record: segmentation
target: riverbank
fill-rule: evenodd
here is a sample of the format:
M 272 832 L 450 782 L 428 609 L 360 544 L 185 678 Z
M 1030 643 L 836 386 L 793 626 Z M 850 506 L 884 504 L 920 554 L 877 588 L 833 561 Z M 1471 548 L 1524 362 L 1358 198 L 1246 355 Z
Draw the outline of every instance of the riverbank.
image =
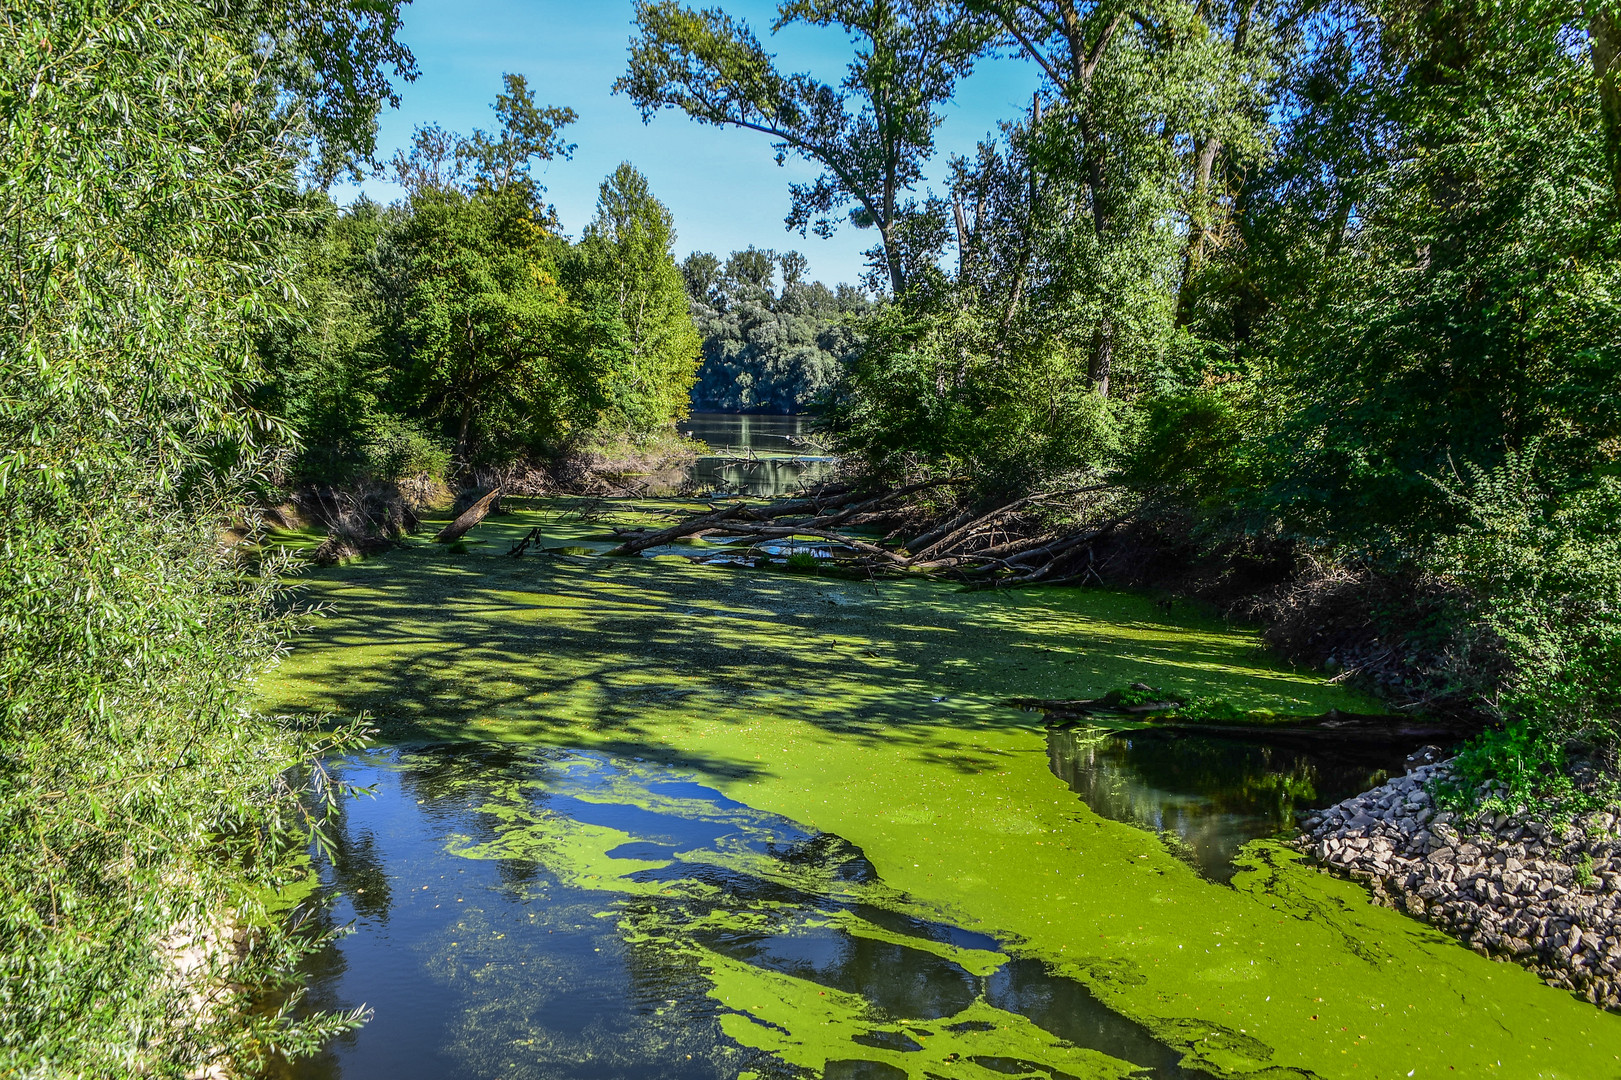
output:
M 1428 921 L 1457 936 L 1478 953 L 1520 963 L 1544 977 L 1550 986 L 1566 989 L 1610 1010 L 1621 1009 L 1621 842 L 1616 833 L 1621 806 L 1591 813 L 1558 830 L 1503 814 L 1485 814 L 1461 820 L 1437 805 L 1431 787 L 1452 779 L 1447 763 L 1428 765 L 1304 819 L 1303 849 L 1323 864 L 1368 884 L 1376 901 Z
M 1230 884 L 1207 879 L 1153 832 L 1100 816 L 1052 771 L 1048 733 L 1039 718 L 1002 704 L 1007 698 L 1090 699 L 1135 682 L 1295 715 L 1368 711 L 1370 702 L 1261 653 L 1257 633 L 1184 608 L 1167 614 L 1144 595 L 1075 589 L 966 593 L 934 581 L 862 582 L 689 562 L 704 546 L 683 546 L 639 560 L 595 557 L 614 544 L 604 519 L 578 520 L 561 503 L 490 520 L 463 553 L 419 544 L 305 578 L 325 615 L 260 695 L 273 711 L 371 712 L 394 743 L 504 741 L 641 763 L 860 850 L 882 888 L 939 921 L 1004 942 L 1009 957 L 1072 983 L 1207 1075 L 1251 1078 L 1488 1076 L 1586 1078 L 1621 1075 L 1621 1022 L 1511 966 L 1492 963 L 1406 916 L 1371 904 L 1360 887 L 1322 874 L 1282 843 L 1261 840 L 1242 850 Z M 815 1071 L 859 1059 L 884 1076 L 916 1073 L 917 1053 L 825 1036 L 830 1019 L 847 1029 L 877 1007 L 860 999 L 749 977 L 752 967 L 719 965 L 704 975 L 737 1014 L 727 1037 Z M 634 914 L 614 894 L 631 889 L 633 865 L 613 862 L 618 836 L 595 841 L 580 878 L 602 893 L 600 910 Z M 432 970 L 459 992 L 476 997 L 481 967 L 457 966 L 449 941 Z M 551 554 L 504 559 L 513 542 L 538 525 Z M 939 1076 L 993 1077 L 994 1068 L 930 1058 Z M 546 867 L 574 849 L 538 846 L 529 857 Z M 620 525 L 663 508 L 608 507 Z M 1129 1075 L 1100 1057 L 1079 1076 Z

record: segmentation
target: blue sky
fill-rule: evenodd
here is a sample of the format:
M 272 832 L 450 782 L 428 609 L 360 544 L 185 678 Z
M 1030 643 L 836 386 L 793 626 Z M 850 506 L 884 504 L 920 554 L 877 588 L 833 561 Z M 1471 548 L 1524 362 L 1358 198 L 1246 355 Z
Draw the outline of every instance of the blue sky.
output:
M 622 71 L 633 30 L 631 0 L 416 0 L 405 7 L 403 38 L 417 56 L 420 78 L 401 88 L 402 106 L 382 116 L 378 156 L 385 160 L 408 143 L 416 125 L 433 122 L 460 132 L 495 126 L 490 104 L 500 90 L 503 71 L 526 74 L 539 103 L 574 107 L 580 119 L 566 134 L 578 147 L 571 161 L 551 161 L 539 175 L 569 234 L 575 237 L 594 213 L 598 185 L 620 162 L 628 160 L 648 176 L 653 192 L 673 210 L 678 232 L 677 257 L 698 249 L 724 254 L 750 245 L 802 251 L 809 259 L 811 276 L 831 283 L 857 280 L 874 234 L 846 226 L 829 241 L 785 231 L 789 181 L 811 179 L 818 170 L 795 159 L 778 168 L 766 137 L 751 132 L 700 126 L 678 112 L 665 111 L 645 127 L 634 105 L 609 90 Z M 999 121 L 1024 109 L 1038 82 L 1032 69 L 1018 60 L 987 61 L 960 87 L 938 137 L 940 153 L 928 178 L 940 188 L 949 153 L 968 153 Z M 811 71 L 829 83 L 841 79 L 851 48 L 841 31 L 799 27 L 768 35 L 776 4 L 747 0 L 717 0 L 730 14 L 746 19 L 786 69 Z M 362 191 L 384 202 L 400 197 L 400 189 L 380 179 L 334 188 L 333 196 L 346 203 Z

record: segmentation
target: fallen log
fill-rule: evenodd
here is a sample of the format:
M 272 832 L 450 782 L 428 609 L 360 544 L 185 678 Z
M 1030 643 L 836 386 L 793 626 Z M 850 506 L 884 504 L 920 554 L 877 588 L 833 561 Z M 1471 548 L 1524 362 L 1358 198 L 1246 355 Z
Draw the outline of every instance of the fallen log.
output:
M 613 556 L 625 556 L 637 554 L 646 549 L 664 545 L 732 518 L 742 517 L 749 509 L 746 503 L 736 502 L 655 532 L 630 537 L 606 554 Z
M 916 482 L 887 492 L 851 507 L 823 522 L 824 526 L 829 527 L 839 524 L 858 514 L 868 511 L 886 502 L 933 488 L 968 483 L 970 478 L 962 477 L 955 477 Z
M 713 527 L 708 531 L 718 534 L 751 538 L 758 540 L 777 540 L 808 536 L 829 541 L 883 561 L 891 566 L 904 567 L 908 561 L 895 553 L 869 542 L 860 540 L 838 532 L 799 525 L 779 526 L 751 526 L 740 524 L 724 524 Z
M 820 489 L 775 503 L 735 501 L 714 504 L 663 529 L 615 530 L 620 542 L 609 554 L 627 557 L 686 538 L 714 535 L 757 541 L 787 540 L 797 536 L 826 542 L 845 550 L 839 561 L 874 573 L 947 573 L 965 582 L 977 575 L 999 574 L 997 579 L 972 583 L 969 588 L 1066 583 L 1098 576 L 1091 564 L 1091 542 L 1130 516 L 1124 515 L 1095 528 L 1078 524 L 1067 530 L 1054 528 L 1046 511 L 1060 509 L 1057 501 L 1109 489 L 1108 484 L 1023 495 L 984 512 L 949 507 L 931 528 L 929 512 L 910 499 L 925 490 L 973 483 L 972 477 L 946 477 L 917 481 L 884 492 L 858 491 L 844 486 Z M 858 526 L 876 525 L 882 529 L 900 521 L 880 540 L 850 531 Z M 909 531 L 919 538 L 902 547 L 896 540 Z
M 1111 485 L 1099 484 L 1087 487 L 1062 491 L 1036 493 L 1015 499 L 957 527 L 920 550 L 915 550 L 912 558 L 915 564 L 928 565 L 930 559 L 949 550 L 952 545 L 974 535 L 987 526 L 999 521 L 1028 506 L 1059 498 L 1063 498 L 1107 490 Z
M 930 488 L 968 482 L 967 478 L 949 478 L 918 482 L 870 498 L 844 488 L 833 492 L 820 491 L 803 498 L 772 504 L 754 506 L 738 501 L 689 518 L 663 530 L 628 535 L 609 555 L 631 555 L 678 540 L 720 530 L 716 526 L 730 522 L 764 522 L 799 517 L 790 533 L 824 536 L 869 554 L 883 553 L 886 558 L 893 557 L 885 549 L 853 540 L 842 534 L 829 534 L 827 530 L 870 512 L 877 506 Z M 732 531 L 729 535 L 753 535 Z
M 502 489 L 497 486 L 433 537 L 434 542 L 449 543 L 459 539 L 484 520 L 493 504 L 498 500 Z

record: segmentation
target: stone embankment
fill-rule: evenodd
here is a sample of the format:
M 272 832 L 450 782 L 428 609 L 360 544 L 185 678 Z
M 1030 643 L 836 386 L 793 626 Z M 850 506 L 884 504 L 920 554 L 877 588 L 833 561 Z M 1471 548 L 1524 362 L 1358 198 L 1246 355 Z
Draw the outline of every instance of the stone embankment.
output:
M 1429 786 L 1448 777 L 1447 764 L 1419 766 L 1404 776 L 1303 819 L 1302 848 L 1326 865 L 1367 883 L 1378 901 L 1424 919 L 1457 936 L 1481 954 L 1519 962 L 1541 974 L 1550 985 L 1569 989 L 1608 1009 L 1621 1009 L 1621 815 L 1616 807 L 1584 817 L 1562 831 L 1502 814 L 1461 819 L 1437 806 Z

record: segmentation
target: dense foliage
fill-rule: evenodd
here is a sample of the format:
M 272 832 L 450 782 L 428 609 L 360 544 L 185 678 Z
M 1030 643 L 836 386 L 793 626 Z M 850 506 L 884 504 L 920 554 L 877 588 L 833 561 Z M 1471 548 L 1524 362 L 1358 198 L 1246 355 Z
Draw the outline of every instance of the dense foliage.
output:
M 691 396 L 697 411 L 799 413 L 815 405 L 836 384 L 856 346 L 854 321 L 871 306 L 864 292 L 843 284 L 832 290 L 821 283 L 804 281 L 805 258 L 794 250 L 783 254 L 753 248 L 733 253 L 724 263 L 708 252 L 693 252 L 682 264 L 694 319 L 703 338 L 703 358 Z M 775 286 L 779 268 L 783 284 Z
M 259 343 L 270 378 L 260 393 L 265 409 L 290 421 L 302 440 L 287 477 L 294 484 L 465 478 L 473 468 L 546 458 L 581 439 L 666 432 L 685 413 L 701 346 L 673 254 L 673 219 L 633 166 L 622 165 L 602 184 L 597 213 L 577 243 L 570 243 L 530 172 L 534 161 L 572 152 L 557 133 L 574 118 L 571 110 L 538 107 L 521 76 L 509 75 L 495 106 L 501 129 L 464 137 L 433 126 L 418 128 L 410 151 L 395 155 L 393 172 L 410 197 L 386 209 L 363 199 L 342 212 L 321 198 L 322 220 L 306 237 L 308 271 L 300 286 L 309 306 L 264 324 Z
M 845 452 L 880 476 L 969 471 L 986 499 L 1103 480 L 1138 498 L 1139 513 L 1211 550 L 1265 550 L 1422 585 L 1424 612 L 1382 612 L 1390 626 L 1423 624 L 1424 644 L 1397 641 L 1382 651 L 1441 651 L 1470 669 L 1476 705 L 1507 726 L 1476 753 L 1525 792 L 1553 782 L 1571 748 L 1615 760 L 1621 715 L 1613 690 L 1621 660 L 1614 476 L 1621 453 L 1621 228 L 1621 97 L 1616 16 L 1606 7 L 1542 0 L 1485 6 L 1448 0 L 1313 0 L 1228 4 L 973 0 L 925 6 L 869 0 L 781 4 L 774 30 L 794 21 L 845 28 L 859 44 L 840 88 L 778 72 L 750 28 L 719 11 L 645 2 L 623 89 L 650 115 L 676 107 L 701 122 L 755 130 L 827 170 L 814 199 L 797 187 L 790 225 L 831 227 L 841 206 L 854 226 L 879 228 L 873 268 L 889 294 L 859 329 L 860 346 L 832 391 L 824 419 Z M 992 49 L 1024 56 L 1044 81 L 1031 106 L 951 167 L 944 197 L 916 195 L 950 83 Z M 1511 766 L 1504 746 L 1535 747 L 1535 767 Z M 933 78 L 917 83 L 908 73 L 932 62 Z
M 6 224 L 0 284 L 0 926 L 0 1074 L 20 1076 L 185 1076 L 211 1063 L 249 1068 L 275 1050 L 298 1049 L 347 1020 L 249 1008 L 242 986 L 273 979 L 299 951 L 287 929 L 268 925 L 247 939 L 245 957 L 205 948 L 206 969 L 181 977 L 178 946 L 255 919 L 264 889 L 300 876 L 309 806 L 288 771 L 323 745 L 315 736 L 254 715 L 248 702 L 254 675 L 278 652 L 286 628 L 276 601 L 277 568 L 234 556 L 228 543 L 271 440 L 270 421 L 242 405 L 255 373 L 249 329 L 280 306 L 294 274 L 292 234 L 310 215 L 298 186 L 363 162 L 393 74 L 412 75 L 412 56 L 396 42 L 397 5 L 366 0 L 267 0 L 229 5 L 178 0 L 82 0 L 9 6 L 0 19 L 0 198 Z

